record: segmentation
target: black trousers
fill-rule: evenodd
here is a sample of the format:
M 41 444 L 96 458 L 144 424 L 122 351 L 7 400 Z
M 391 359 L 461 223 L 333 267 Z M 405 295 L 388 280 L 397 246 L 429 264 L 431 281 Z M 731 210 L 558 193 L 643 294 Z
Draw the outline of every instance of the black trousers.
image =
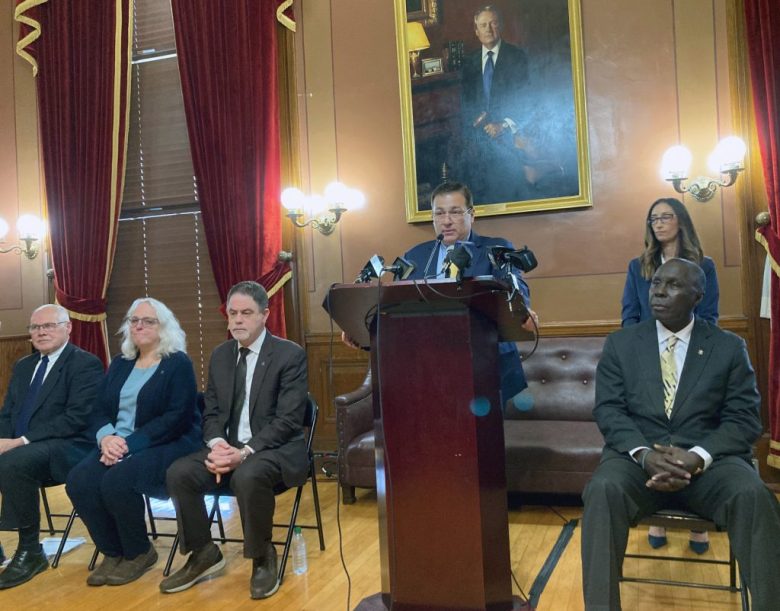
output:
M 585 505 L 582 523 L 582 563 L 585 606 L 588 611 L 616 611 L 620 609 L 619 577 L 627 544 L 629 528 L 642 518 L 662 508 L 680 508 L 692 511 L 727 529 L 731 544 L 752 598 L 752 608 L 756 611 L 776 610 L 780 594 L 780 545 L 780 506 L 751 466 L 741 458 L 729 457 L 717 460 L 702 474 L 694 477 L 690 485 L 675 493 L 657 492 L 646 487 L 647 473 L 628 455 L 606 459 L 600 464 L 583 494 Z
M 215 476 L 206 469 L 205 460 L 211 450 L 205 449 L 177 460 L 167 471 L 166 484 L 176 509 L 180 538 L 180 550 L 185 554 L 203 547 L 212 540 L 210 526 L 203 495 L 223 488 L 236 497 L 241 519 L 244 538 L 244 558 L 259 558 L 263 556 L 272 537 L 273 521 L 275 506 L 274 487 L 282 481 L 281 469 L 271 452 L 260 452 L 251 455 L 232 472 L 222 476 L 221 485 L 217 485 Z
M 71 468 L 87 455 L 90 450 L 94 450 L 94 445 L 86 443 L 62 439 L 50 439 L 31 443 L 0 454 L 0 495 L 2 495 L 2 510 L 0 521 L 0 529 L 26 528 L 39 529 L 40 524 L 39 491 L 43 484 L 63 484 Z
M 179 439 L 169 443 L 151 447 L 129 456 L 113 466 L 107 467 L 101 463 L 96 449 L 71 471 L 67 479 L 66 490 L 98 549 L 106 555 L 131 559 L 148 551 L 150 545 L 147 534 L 143 494 L 154 496 L 166 496 L 164 485 L 166 467 L 193 449 L 193 443 L 185 439 Z

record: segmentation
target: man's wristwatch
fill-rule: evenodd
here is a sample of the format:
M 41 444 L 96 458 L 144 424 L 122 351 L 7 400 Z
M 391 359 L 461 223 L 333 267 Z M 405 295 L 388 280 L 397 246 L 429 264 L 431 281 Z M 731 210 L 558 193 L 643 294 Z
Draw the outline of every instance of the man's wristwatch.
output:
M 251 453 L 251 451 L 248 446 L 244 446 L 239 450 L 241 458 L 241 462 L 243 463 Z

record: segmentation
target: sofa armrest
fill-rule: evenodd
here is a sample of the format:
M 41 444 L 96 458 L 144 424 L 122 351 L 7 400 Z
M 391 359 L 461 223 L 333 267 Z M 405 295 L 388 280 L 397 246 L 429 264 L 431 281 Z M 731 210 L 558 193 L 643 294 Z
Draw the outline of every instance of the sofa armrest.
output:
M 373 429 L 374 423 L 372 396 L 371 372 L 370 368 L 363 383 L 357 390 L 335 397 L 336 413 L 336 424 L 339 454 L 343 454 L 350 442 L 356 437 Z

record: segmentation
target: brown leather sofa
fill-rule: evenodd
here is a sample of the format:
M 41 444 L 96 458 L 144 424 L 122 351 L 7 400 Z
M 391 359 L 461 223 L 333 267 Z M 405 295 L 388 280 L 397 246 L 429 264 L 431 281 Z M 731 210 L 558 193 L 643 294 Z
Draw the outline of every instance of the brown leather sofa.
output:
M 523 364 L 529 387 L 521 396 L 520 409 L 511 404 L 505 412 L 504 433 L 505 439 L 507 488 L 509 492 L 580 495 L 598 463 L 604 442 L 592 415 L 595 397 L 595 372 L 604 344 L 604 337 L 562 337 L 540 339 L 537 351 Z M 374 438 L 370 371 L 362 386 L 353 392 L 335 397 L 338 442 L 339 478 L 344 504 L 355 502 L 355 487 L 375 488 Z M 521 353 L 527 354 L 533 346 L 530 342 L 519 343 Z

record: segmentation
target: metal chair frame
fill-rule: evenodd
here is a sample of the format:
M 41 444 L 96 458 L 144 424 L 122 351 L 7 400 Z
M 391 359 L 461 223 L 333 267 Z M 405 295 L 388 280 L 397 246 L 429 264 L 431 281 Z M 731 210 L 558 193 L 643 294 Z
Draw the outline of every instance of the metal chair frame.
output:
M 706 589 L 722 590 L 734 593 L 740 592 L 743 611 L 749 611 L 750 607 L 746 588 L 740 574 L 738 583 L 737 577 L 738 573 L 735 557 L 729 541 L 729 560 L 663 555 L 638 554 L 626 553 L 623 557 L 630 558 L 723 565 L 729 566 L 729 585 L 724 585 L 709 583 L 624 576 L 621 569 L 620 580 L 624 582 L 634 582 Z M 639 521 L 638 525 L 657 526 L 671 529 L 721 531 L 714 522 L 701 517 L 694 513 L 682 510 L 663 509 Z

